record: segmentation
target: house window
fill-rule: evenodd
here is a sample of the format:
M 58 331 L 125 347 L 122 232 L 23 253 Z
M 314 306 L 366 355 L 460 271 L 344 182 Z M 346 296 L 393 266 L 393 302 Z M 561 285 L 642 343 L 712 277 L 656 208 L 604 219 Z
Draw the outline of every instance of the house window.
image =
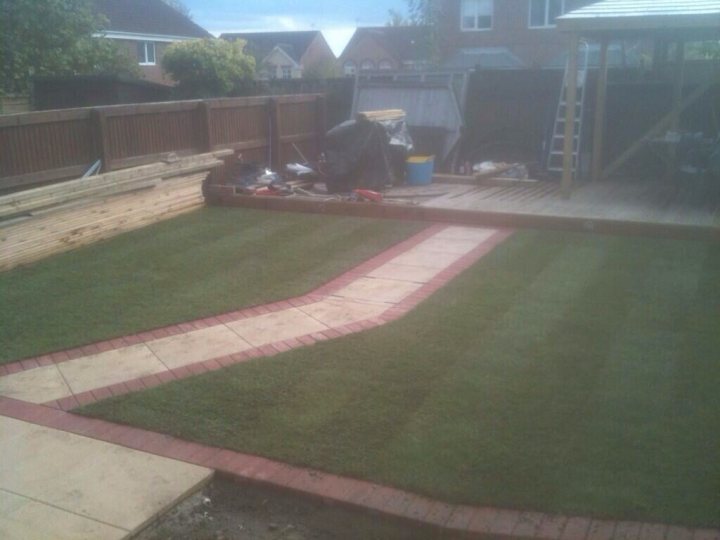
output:
M 529 0 L 529 28 L 535 28 L 554 27 L 556 23 L 556 18 L 565 13 L 565 0 Z
M 144 41 L 142 42 L 138 42 L 138 59 L 140 65 L 156 65 L 156 58 L 155 43 L 148 41 Z
M 284 79 L 291 79 L 292 77 L 292 66 L 281 66 L 281 78 Z
M 355 62 L 351 60 L 347 60 L 343 65 L 343 70 L 345 75 L 348 76 L 353 76 L 355 75 L 357 70 Z
M 391 61 L 387 60 L 381 60 L 379 63 L 379 70 L 388 71 L 393 69 L 393 66 Z
M 375 69 L 375 65 L 374 61 L 369 59 L 366 59 L 362 61 L 360 68 L 363 71 L 368 71 L 373 70 Z
M 494 4 L 493 0 L 462 0 L 461 13 L 461 29 L 464 31 L 474 31 L 492 29 Z

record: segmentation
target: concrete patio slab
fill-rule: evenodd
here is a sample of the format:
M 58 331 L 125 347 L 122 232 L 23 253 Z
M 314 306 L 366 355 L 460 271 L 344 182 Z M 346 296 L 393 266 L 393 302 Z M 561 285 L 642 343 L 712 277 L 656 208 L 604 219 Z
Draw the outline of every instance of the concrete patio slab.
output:
M 388 305 L 373 303 L 367 303 L 355 302 L 337 298 L 339 299 L 328 299 L 301 307 L 300 309 L 315 319 L 330 327 L 349 324 L 361 321 L 378 316 L 388 309 Z
M 55 364 L 20 372 L 0 378 L 0 395 L 34 403 L 43 403 L 70 395 L 71 391 Z
M 267 344 L 327 330 L 328 327 L 296 308 L 292 308 L 229 323 L 228 327 L 254 346 L 261 346 Z
M 0 489 L 0 538 L 7 540 L 22 540 L 48 538 L 59 540 L 84 540 L 91 539 L 118 540 L 127 536 L 130 531 L 115 527 L 20 496 Z
M 417 283 L 427 283 L 438 274 L 438 270 L 419 266 L 412 266 L 390 262 L 385 264 L 368 274 L 368 277 L 399 280 L 406 281 Z
M 122 447 L 116 445 L 6 417 L 0 417 L 0 432 L 13 435 L 0 438 L 0 454 L 3 458 L 0 468 L 0 489 L 67 513 L 97 521 L 113 528 L 133 532 L 210 479 L 212 471 L 206 468 Z M 16 511 L 10 516 L 5 506 L 0 508 L 0 520 L 6 528 L 21 515 Z M 38 524 L 24 522 L 14 525 L 16 531 L 26 527 L 36 532 Z M 29 509 L 24 515 L 32 516 Z
M 375 278 L 359 278 L 345 287 L 335 292 L 332 296 L 375 302 L 398 303 L 422 286 L 422 284 L 403 281 Z
M 253 347 L 250 344 L 224 325 L 221 325 L 147 342 L 146 344 L 168 368 L 173 369 L 210 359 L 247 350 Z
M 167 370 L 166 366 L 158 359 L 148 347 L 143 344 L 139 344 L 84 357 L 57 364 L 58 368 L 75 394 L 162 372 Z

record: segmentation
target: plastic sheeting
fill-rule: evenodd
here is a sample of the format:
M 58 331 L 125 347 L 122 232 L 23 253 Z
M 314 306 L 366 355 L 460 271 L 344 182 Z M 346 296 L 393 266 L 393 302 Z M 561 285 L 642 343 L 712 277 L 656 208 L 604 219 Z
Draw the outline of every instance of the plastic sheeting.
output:
M 413 148 L 413 142 L 404 120 L 383 121 L 351 120 L 338 125 L 327 133 L 325 157 L 321 170 L 326 179 L 326 183 L 329 193 L 343 193 L 358 188 L 380 190 L 386 186 L 401 183 L 404 179 L 406 158 Z

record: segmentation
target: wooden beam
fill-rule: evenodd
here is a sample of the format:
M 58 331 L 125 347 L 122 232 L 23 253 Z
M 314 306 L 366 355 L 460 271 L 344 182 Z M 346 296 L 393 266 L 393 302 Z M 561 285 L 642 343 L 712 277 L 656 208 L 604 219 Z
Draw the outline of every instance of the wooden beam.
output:
M 684 84 L 685 60 L 685 45 L 683 41 L 676 42 L 675 59 L 675 68 L 673 90 L 672 112 L 673 116 L 671 122 L 670 130 L 676 131 L 679 127 L 681 110 L 682 95 Z
M 26 188 L 33 185 L 56 181 L 68 178 L 77 178 L 83 174 L 92 164 L 88 164 L 74 165 L 67 167 L 36 172 L 13 176 L 4 177 L 0 177 L 0 191 L 20 187 Z
M 327 108 L 325 96 L 318 96 L 316 100 L 315 111 L 315 158 L 319 159 L 320 155 L 324 150 L 325 135 L 327 130 Z
M 94 140 L 96 157 L 101 160 L 101 171 L 108 172 L 112 170 L 110 150 L 110 146 L 108 138 L 107 123 L 107 118 L 104 112 L 100 109 L 92 109 L 91 116 L 94 134 Z
M 567 77 L 564 82 L 565 88 L 565 105 L 566 109 L 565 120 L 563 171 L 561 185 L 561 190 L 564 197 L 568 198 L 571 192 L 573 177 L 573 157 L 577 96 L 578 56 L 579 36 L 573 33 L 570 40 L 570 45 L 568 61 Z
M 594 124 L 591 180 L 595 181 L 599 179 L 602 168 L 603 151 L 607 93 L 608 59 L 608 52 L 609 38 L 603 35 L 601 42 L 600 55 L 600 64 L 597 79 Z
M 198 108 L 200 128 L 198 131 L 199 138 L 197 146 L 205 152 L 210 152 L 213 148 L 212 134 L 211 117 L 211 107 L 207 101 L 203 101 L 198 104 Z
M 661 131 L 666 130 L 670 127 L 675 116 L 675 111 L 671 111 L 650 128 L 645 134 L 629 147 L 602 171 L 601 178 L 606 178 L 610 176 L 643 148 L 647 139 L 658 135 Z M 681 113 L 686 109 L 698 101 L 708 90 L 718 83 L 714 80 L 703 84 L 682 100 L 676 112 Z
M 269 143 L 268 149 L 269 153 L 267 165 L 274 170 L 279 170 L 280 166 L 280 157 L 281 139 L 279 115 L 279 107 L 277 98 L 270 97 L 267 104 L 268 110 L 268 119 L 269 125 L 268 129 Z
M 677 133 L 680 127 L 681 115 L 680 105 L 681 106 L 685 74 L 685 45 L 684 41 L 678 40 L 676 44 L 673 88 L 672 109 L 672 116 L 669 130 Z M 668 149 L 667 169 L 665 176 L 666 180 L 671 181 L 677 168 L 677 147 L 671 144 Z

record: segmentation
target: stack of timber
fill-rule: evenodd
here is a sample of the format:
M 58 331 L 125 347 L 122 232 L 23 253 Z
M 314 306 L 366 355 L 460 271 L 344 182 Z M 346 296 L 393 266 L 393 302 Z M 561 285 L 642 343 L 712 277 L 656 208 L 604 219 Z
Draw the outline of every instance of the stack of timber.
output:
M 224 165 L 219 159 L 232 151 L 221 151 L 113 172 L 19 192 L 0 197 L 0 270 L 6 270 L 36 261 L 48 256 L 86 245 L 190 211 L 204 204 L 202 185 L 212 169 Z
M 376 122 L 381 121 L 385 121 L 404 120 L 406 116 L 406 111 L 399 109 L 386 109 L 388 110 L 365 111 L 357 113 L 357 120 L 364 120 Z

